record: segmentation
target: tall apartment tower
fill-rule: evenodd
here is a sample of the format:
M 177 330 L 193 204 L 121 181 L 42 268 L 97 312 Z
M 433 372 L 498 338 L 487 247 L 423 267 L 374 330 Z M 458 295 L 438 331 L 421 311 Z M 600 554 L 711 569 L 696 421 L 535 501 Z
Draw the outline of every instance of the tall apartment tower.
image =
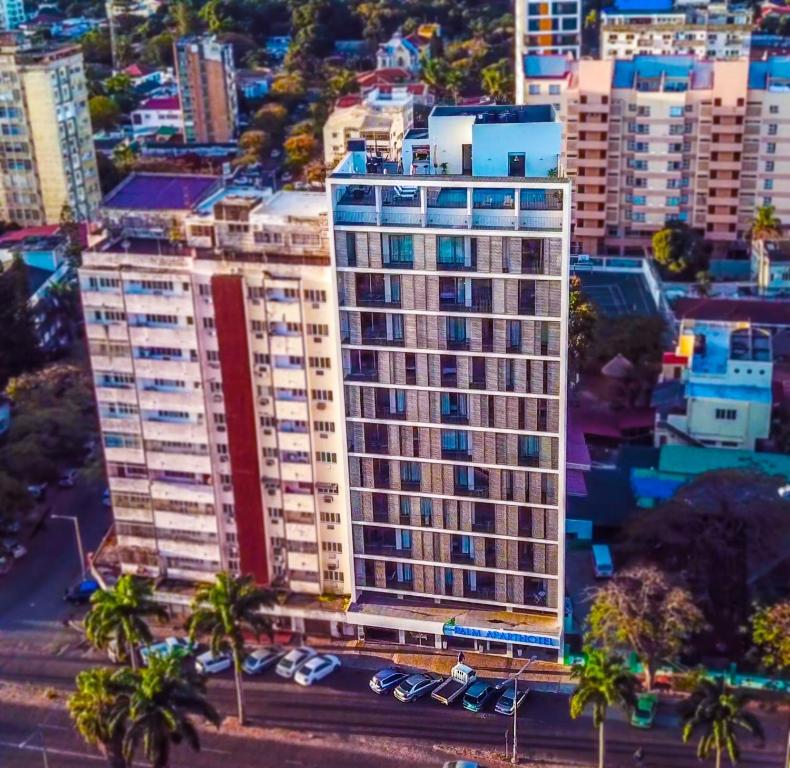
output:
M 295 593 L 340 594 L 351 592 L 350 537 L 344 492 L 345 458 L 342 441 L 342 386 L 336 359 L 337 314 L 327 239 L 325 196 L 321 193 L 271 192 L 210 177 L 136 174 L 110 193 L 101 210 L 107 234 L 84 253 L 80 282 L 122 571 L 174 582 L 206 581 L 221 569 L 253 575 L 258 583 L 280 585 Z
M 561 130 L 551 107 L 442 107 L 434 107 L 425 128 L 407 132 L 400 164 L 368 156 L 361 141 L 356 143 L 327 180 L 331 207 L 331 244 L 338 280 L 353 544 L 354 594 L 347 620 L 363 633 L 416 643 L 418 636 L 431 644 L 525 653 L 532 645 L 555 659 L 562 641 L 568 285 L 571 187 L 558 164 Z
M 25 19 L 24 5 L 23 0 L 0 0 L 0 32 L 16 29 Z
M 518 103 L 523 103 L 524 71 L 525 57 L 529 55 L 557 54 L 579 59 L 581 51 L 582 19 L 582 0 L 544 0 L 536 2 L 532 0 L 516 0 L 516 40 L 515 44 L 516 80 L 516 98 Z
M 81 49 L 74 45 L 33 47 L 11 34 L 0 37 L 0 89 L 4 96 L 0 113 L 3 128 L 0 143 L 4 169 L 0 177 L 0 219 L 27 226 L 58 223 L 65 205 L 69 206 L 77 220 L 87 220 L 94 214 L 100 200 L 100 190 L 87 101 L 88 97 Z
M 213 36 L 179 38 L 175 43 L 175 67 L 183 119 L 184 140 L 189 143 L 219 143 L 232 141 L 237 137 L 239 124 L 238 99 L 232 43 L 223 43 Z
M 745 238 L 756 208 L 769 204 L 775 206 L 778 217 L 785 222 L 790 216 L 790 149 L 782 139 L 790 124 L 790 57 L 775 57 L 766 61 L 702 61 L 690 56 L 637 56 L 632 59 L 569 61 L 561 57 L 527 57 L 524 102 L 529 105 L 552 105 L 560 115 L 564 133 L 562 152 L 568 175 L 575 179 L 574 243 L 585 253 L 596 255 L 643 255 L 654 233 L 670 221 L 681 221 L 697 229 L 713 246 L 714 257 L 746 251 Z

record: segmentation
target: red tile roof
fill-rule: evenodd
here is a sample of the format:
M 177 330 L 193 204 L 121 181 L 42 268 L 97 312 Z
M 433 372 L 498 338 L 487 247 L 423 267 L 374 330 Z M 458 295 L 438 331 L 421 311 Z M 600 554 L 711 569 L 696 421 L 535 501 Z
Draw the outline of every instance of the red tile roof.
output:
M 409 71 L 403 68 L 384 68 L 358 74 L 356 79 L 360 87 L 367 88 L 385 85 L 402 84 L 411 80 L 411 75 Z
M 336 103 L 336 107 L 341 108 L 348 108 L 360 104 L 362 100 L 359 95 L 348 95 L 339 97 Z
M 672 309 L 676 317 L 680 319 L 685 318 L 699 320 L 749 322 L 758 324 L 790 326 L 790 300 L 766 299 L 680 298 L 673 303 Z
M 155 68 L 141 63 L 137 63 L 127 66 L 122 72 L 132 77 L 139 77 L 147 75 L 155 71 Z
M 152 110 L 171 111 L 180 109 L 180 103 L 179 96 L 175 95 L 176 96 L 157 97 L 153 97 L 146 100 L 140 104 L 139 109 L 144 110 Z
M 674 353 L 670 352 L 664 352 L 662 360 L 664 364 L 673 365 L 688 365 L 688 357 L 683 355 L 678 355 Z

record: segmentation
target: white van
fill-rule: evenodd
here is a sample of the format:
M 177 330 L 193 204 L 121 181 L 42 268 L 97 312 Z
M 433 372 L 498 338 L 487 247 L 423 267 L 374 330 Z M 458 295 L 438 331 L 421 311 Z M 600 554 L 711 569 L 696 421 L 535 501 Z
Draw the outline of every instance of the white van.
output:
M 613 575 L 613 563 L 609 546 L 604 544 L 592 544 L 592 554 L 595 576 L 597 578 L 611 578 Z

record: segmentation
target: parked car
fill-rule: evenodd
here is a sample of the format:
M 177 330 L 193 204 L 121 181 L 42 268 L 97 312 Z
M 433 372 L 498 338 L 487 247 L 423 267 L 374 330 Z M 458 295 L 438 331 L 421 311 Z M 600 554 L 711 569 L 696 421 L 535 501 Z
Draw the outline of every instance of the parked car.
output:
M 25 546 L 20 543 L 15 543 L 11 546 L 6 548 L 7 552 L 15 559 L 19 559 L 23 557 L 27 554 L 27 550 Z
M 60 476 L 58 480 L 58 486 L 62 488 L 73 488 L 76 484 L 78 477 L 78 471 L 75 469 L 66 469 Z
M 409 673 L 399 669 L 391 667 L 387 667 L 375 673 L 369 682 L 369 686 L 374 693 L 381 694 L 386 693 L 391 691 L 408 677 Z
M 441 678 L 436 677 L 423 673 L 418 673 L 409 676 L 394 689 L 394 696 L 400 701 L 406 703 L 417 700 L 427 694 L 437 686 L 441 682 Z
M 302 665 L 295 673 L 294 679 L 297 684 L 304 686 L 309 686 L 326 678 L 341 666 L 341 660 L 336 656 L 328 654 L 324 655 L 315 656 Z
M 655 719 L 657 709 L 658 701 L 657 695 L 652 693 L 642 693 L 637 696 L 637 701 L 631 716 L 630 723 L 634 727 L 646 729 L 652 727 Z
M 21 523 L 17 520 L 6 519 L 0 523 L 0 533 L 5 534 L 14 534 L 18 533 L 21 529 Z
M 242 665 L 244 672 L 250 675 L 257 675 L 262 673 L 274 666 L 285 655 L 285 651 L 281 647 L 276 645 L 266 647 L 257 649 L 251 652 L 245 659 Z
M 275 669 L 277 675 L 286 678 L 292 678 L 297 670 L 305 663 L 318 654 L 315 650 L 307 646 L 300 646 L 289 651 L 285 656 L 281 658 Z
M 447 706 L 451 705 L 454 701 L 460 699 L 466 691 L 476 680 L 476 670 L 461 662 L 457 662 L 453 667 L 450 674 L 431 694 L 432 698 Z
M 106 507 L 111 507 L 112 502 L 111 501 L 111 496 L 109 488 L 106 488 L 103 493 L 102 498 L 102 505 Z
M 464 708 L 473 712 L 479 712 L 483 709 L 502 687 L 501 683 L 488 680 L 477 680 L 469 687 L 463 697 L 462 702 Z
M 43 500 L 46 496 L 48 485 L 46 482 L 43 483 L 27 485 L 27 490 L 32 498 L 38 501 Z
M 12 563 L 10 558 L 6 557 L 7 556 L 0 555 L 0 574 L 7 573 L 11 568 Z
M 481 768 L 480 764 L 475 761 L 461 760 L 455 761 L 448 761 L 443 764 L 443 768 Z
M 221 652 L 216 655 L 210 650 L 199 655 L 196 660 L 195 664 L 197 671 L 202 674 L 211 675 L 223 672 L 231 668 L 233 663 L 232 657 L 229 653 Z
M 519 685 L 517 691 L 517 701 L 515 691 L 516 687 L 513 681 L 511 680 L 506 682 L 503 687 L 503 691 L 494 708 L 495 712 L 505 715 L 513 715 L 515 708 L 520 708 L 524 701 L 528 697 L 529 689 L 523 684 Z
M 92 579 L 84 579 L 72 587 L 65 590 L 64 596 L 64 600 L 73 604 L 83 604 L 89 602 L 91 595 L 100 589 L 98 582 Z
M 143 664 L 147 666 L 150 655 L 171 656 L 181 659 L 185 658 L 193 653 L 196 648 L 195 644 L 184 638 L 172 636 L 164 639 L 163 641 L 140 648 L 140 656 Z

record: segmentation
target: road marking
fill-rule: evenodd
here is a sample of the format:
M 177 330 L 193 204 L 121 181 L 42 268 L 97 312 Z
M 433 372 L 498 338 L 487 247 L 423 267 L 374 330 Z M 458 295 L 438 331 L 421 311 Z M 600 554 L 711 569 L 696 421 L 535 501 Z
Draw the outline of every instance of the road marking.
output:
M 231 751 L 215 749 L 213 748 L 201 747 L 200 751 L 202 752 L 220 754 L 232 754 Z

